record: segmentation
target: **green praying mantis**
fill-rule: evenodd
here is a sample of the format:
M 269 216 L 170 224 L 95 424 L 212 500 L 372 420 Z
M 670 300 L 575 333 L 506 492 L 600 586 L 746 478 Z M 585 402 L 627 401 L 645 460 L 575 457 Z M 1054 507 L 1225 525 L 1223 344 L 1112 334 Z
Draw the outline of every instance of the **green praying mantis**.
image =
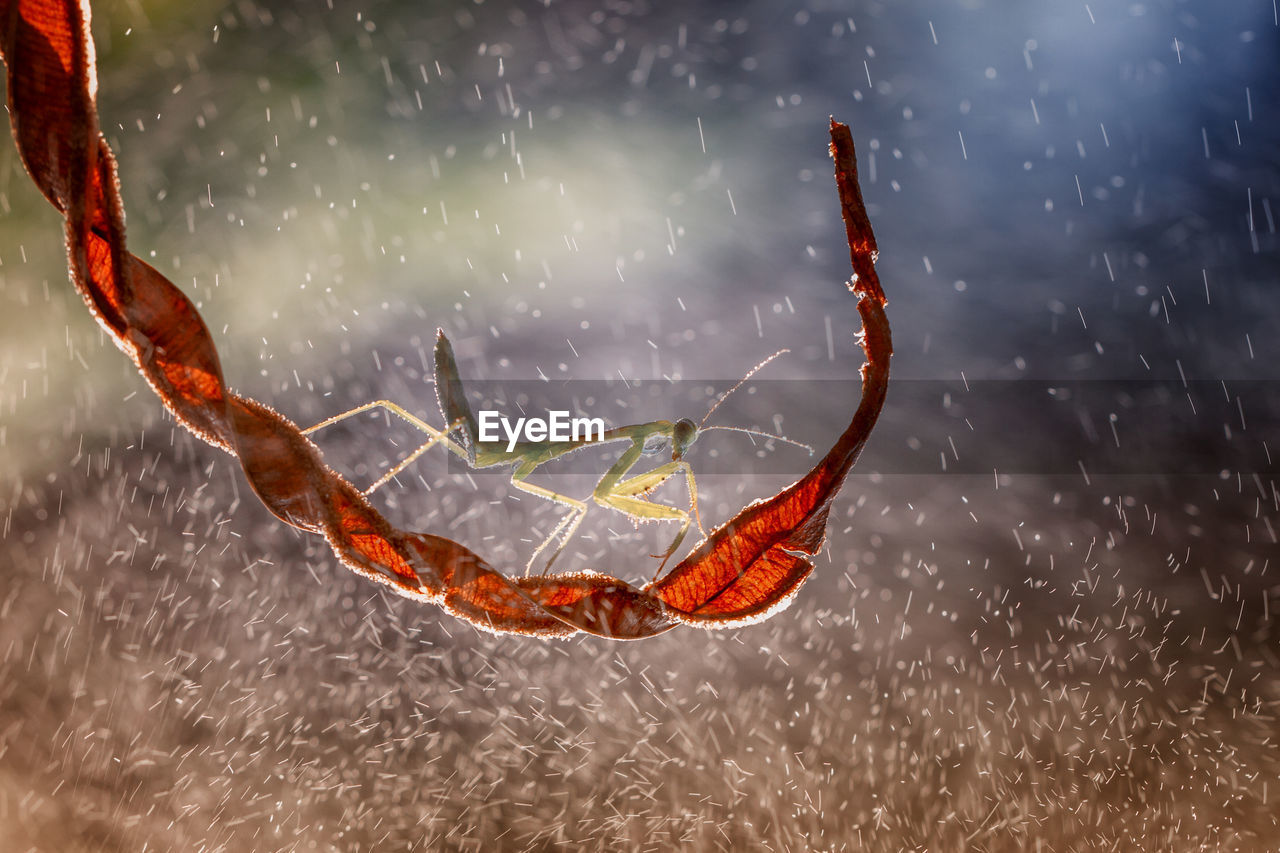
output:
M 630 442 L 615 462 L 597 482 L 590 497 L 596 504 L 621 512 L 637 523 L 652 521 L 675 521 L 681 526 L 664 553 L 650 556 L 661 559 L 655 578 L 679 548 L 695 521 L 702 532 L 695 475 L 684 457 L 701 433 L 708 430 L 729 430 L 796 445 L 813 453 L 812 447 L 780 435 L 736 426 L 706 426 L 707 421 L 725 399 L 768 363 L 789 350 L 780 350 L 752 368 L 741 380 L 715 400 L 699 424 L 687 418 L 653 421 L 601 430 L 593 437 L 575 436 L 568 440 L 528 441 L 484 441 L 477 419 L 465 395 L 453 348 L 441 329 L 434 350 L 437 401 L 446 426 L 438 429 L 390 400 L 377 400 L 343 412 L 302 431 L 306 435 L 368 411 L 381 409 L 396 415 L 428 436 L 427 440 L 363 491 L 366 496 L 376 491 L 439 443 L 475 469 L 512 466 L 510 483 L 516 489 L 570 509 L 535 550 L 526 565 L 526 576 L 544 551 L 559 539 L 545 566 L 548 570 L 576 533 L 589 507 L 589 503 L 528 481 L 542 465 L 591 445 Z M 690 510 L 646 499 L 648 494 L 678 474 L 684 477 L 689 497 Z M 643 473 L 632 474 L 643 458 L 658 455 L 669 449 L 670 459 Z

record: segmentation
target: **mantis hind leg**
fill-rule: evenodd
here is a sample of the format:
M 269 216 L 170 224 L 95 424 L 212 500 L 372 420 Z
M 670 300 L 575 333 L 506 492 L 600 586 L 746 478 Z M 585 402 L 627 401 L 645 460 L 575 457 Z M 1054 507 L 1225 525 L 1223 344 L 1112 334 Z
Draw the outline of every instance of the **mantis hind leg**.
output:
M 303 435 L 309 435 L 319 430 L 359 414 L 380 408 L 396 415 L 430 437 L 429 439 L 370 486 L 363 490 L 363 494 L 367 496 L 383 486 L 435 445 L 443 442 L 450 451 L 466 459 L 467 455 L 463 447 L 450 439 L 447 431 L 438 429 L 425 422 L 394 402 L 387 400 L 378 400 L 357 407 L 327 419 L 302 431 Z
M 526 565 L 526 576 L 540 555 L 556 538 L 560 536 L 560 542 L 547 562 L 544 571 L 548 570 L 575 534 L 589 506 L 584 502 L 528 482 L 527 478 L 538 468 L 536 464 L 526 463 L 518 466 L 512 474 L 511 485 L 522 491 L 562 505 L 570 508 L 570 512 L 564 516 L 551 532 L 535 550 Z

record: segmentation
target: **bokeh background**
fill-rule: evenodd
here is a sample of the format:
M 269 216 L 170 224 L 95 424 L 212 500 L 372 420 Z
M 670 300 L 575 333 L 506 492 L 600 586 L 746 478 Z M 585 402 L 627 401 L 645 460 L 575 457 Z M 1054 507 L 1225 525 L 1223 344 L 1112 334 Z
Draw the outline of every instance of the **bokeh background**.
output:
M 857 319 L 826 143 L 828 115 L 853 125 L 895 336 L 894 382 L 882 421 L 833 513 L 828 546 L 793 606 L 768 622 L 732 632 L 677 631 L 639 644 L 493 637 L 354 578 L 323 545 L 279 524 L 254 499 L 234 461 L 180 431 L 66 284 L 60 221 L 28 181 L 11 145 L 0 146 L 0 843 L 5 850 L 728 849 L 1271 849 L 1278 832 L 1277 659 L 1277 242 L 1280 140 L 1276 13 L 1271 2 L 689 2 L 127 2 L 94 3 L 102 125 L 119 158 L 131 245 L 193 296 L 217 339 L 229 383 L 306 424 L 382 396 L 438 421 L 427 363 L 438 325 L 453 339 L 467 380 L 505 404 L 605 410 L 613 423 L 693 414 L 767 355 L 790 348 L 716 416 L 826 448 L 857 403 Z M 428 456 L 376 498 L 397 524 L 451 536 L 517 573 L 559 512 L 516 499 L 501 479 Z M 804 452 L 715 432 L 693 450 L 708 521 L 717 522 L 805 470 Z M 596 509 L 562 560 L 644 582 L 669 531 Z M 319 435 L 327 460 L 368 483 L 418 439 L 373 415 Z M 541 482 L 583 496 L 612 457 L 584 452 Z

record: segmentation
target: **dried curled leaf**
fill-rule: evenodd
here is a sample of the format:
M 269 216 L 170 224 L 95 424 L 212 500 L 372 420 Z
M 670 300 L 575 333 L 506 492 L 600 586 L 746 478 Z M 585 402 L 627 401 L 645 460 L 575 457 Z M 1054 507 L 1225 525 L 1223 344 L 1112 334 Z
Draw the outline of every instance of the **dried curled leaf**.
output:
M 885 299 L 874 266 L 876 245 L 859 188 L 853 142 L 848 126 L 831 120 L 831 150 L 855 275 L 849 287 L 858 296 L 863 325 L 862 344 L 868 361 L 862 369 L 862 399 L 849 425 L 836 443 L 805 477 L 772 497 L 751 504 L 711 534 L 689 557 L 649 588 L 685 622 L 722 627 L 761 620 L 786 605 L 812 570 L 812 561 L 823 544 L 829 508 L 870 435 L 886 397 L 892 348 L 889 325 L 884 311 Z
M 236 456 L 256 494 L 277 517 L 298 528 L 325 536 L 337 556 L 353 570 L 412 599 L 433 603 L 483 629 L 545 637 L 567 636 L 579 631 L 617 639 L 639 639 L 685 624 L 724 627 L 764 618 L 786 602 L 812 570 L 812 559 L 822 545 L 829 508 L 869 434 L 885 398 L 891 345 L 882 292 L 874 272 L 875 243 L 858 188 L 852 139 L 846 126 L 831 122 L 832 151 L 856 277 L 851 287 L 859 295 L 867 363 L 863 370 L 863 397 L 848 428 L 813 471 L 774 497 L 750 505 L 716 531 L 666 576 L 643 590 L 608 575 L 584 572 L 529 578 L 508 578 L 461 544 L 440 536 L 396 529 L 352 485 L 325 464 L 317 448 L 285 416 L 226 387 L 214 342 L 193 303 L 163 275 L 127 251 L 115 160 L 99 130 L 87 3 L 64 0 L 0 0 L 0 52 L 7 68 L 10 118 L 20 154 L 33 181 L 65 218 L 70 279 L 98 321 L 130 358 L 175 418 L 199 438 Z

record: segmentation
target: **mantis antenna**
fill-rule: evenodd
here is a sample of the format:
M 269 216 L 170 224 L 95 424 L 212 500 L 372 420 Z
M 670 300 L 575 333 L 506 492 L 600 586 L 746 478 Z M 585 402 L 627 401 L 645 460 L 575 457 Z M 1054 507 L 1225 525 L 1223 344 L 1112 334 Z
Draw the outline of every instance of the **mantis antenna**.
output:
M 717 398 L 699 424 L 700 431 L 711 416 L 722 403 L 761 369 L 781 355 L 789 353 L 789 349 L 783 348 L 770 355 L 752 368 L 732 387 Z
M 794 440 L 785 436 L 752 429 L 732 426 L 712 426 L 710 427 L 700 428 L 700 431 L 715 430 L 727 430 L 740 432 L 769 439 L 776 440 L 807 450 L 809 455 L 813 455 L 814 451 L 813 447 L 805 443 Z
M 778 440 L 805 449 L 812 455 L 814 451 L 810 445 L 790 439 L 784 436 L 747 428 L 727 426 L 720 426 L 704 427 L 706 423 L 719 406 L 754 375 L 772 361 L 784 354 L 790 353 L 789 349 L 783 348 L 770 355 L 752 368 L 733 386 L 718 397 L 699 424 L 699 432 L 705 429 L 712 430 L 725 430 L 741 432 L 756 436 Z

